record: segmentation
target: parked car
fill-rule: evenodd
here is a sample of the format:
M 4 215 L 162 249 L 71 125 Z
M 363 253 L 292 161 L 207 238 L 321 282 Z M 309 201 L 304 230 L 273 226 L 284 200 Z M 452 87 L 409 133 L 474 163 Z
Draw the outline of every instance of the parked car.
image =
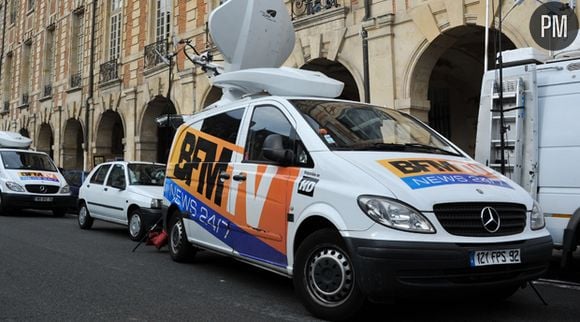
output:
M 63 176 L 69 185 L 71 194 L 74 198 L 75 202 L 73 208 L 75 213 L 78 213 L 78 197 L 80 188 L 87 177 L 88 177 L 89 171 L 79 170 L 62 170 L 61 172 Z
M 100 164 L 89 173 L 88 179 L 84 181 L 80 189 L 78 199 L 78 205 L 79 211 L 78 222 L 80 229 L 91 229 L 94 219 L 97 219 L 128 226 L 129 237 L 136 242 L 141 239 L 150 227 L 158 221 L 161 215 L 161 209 L 163 186 L 165 175 L 165 165 L 156 163 L 117 161 Z

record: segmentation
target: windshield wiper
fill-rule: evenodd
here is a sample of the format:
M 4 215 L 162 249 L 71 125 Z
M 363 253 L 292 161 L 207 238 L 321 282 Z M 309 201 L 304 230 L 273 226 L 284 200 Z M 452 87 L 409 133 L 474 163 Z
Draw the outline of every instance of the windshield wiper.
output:
M 407 143 L 403 144 L 389 143 L 370 143 L 362 145 L 350 147 L 350 150 L 365 151 L 422 151 L 422 152 L 426 151 L 434 153 L 438 153 L 456 156 L 460 156 L 460 154 L 437 147 L 418 143 Z

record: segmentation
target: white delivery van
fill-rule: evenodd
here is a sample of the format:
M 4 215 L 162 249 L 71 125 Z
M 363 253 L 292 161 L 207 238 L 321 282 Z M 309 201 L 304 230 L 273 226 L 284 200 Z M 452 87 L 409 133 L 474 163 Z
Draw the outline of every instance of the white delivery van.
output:
M 562 264 L 565 265 L 567 260 L 580 242 L 580 169 L 577 164 L 580 159 L 580 104 L 580 36 L 576 41 L 577 51 L 562 52 L 557 58 L 550 58 L 531 48 L 516 49 L 503 54 L 507 66 L 503 70 L 503 101 L 505 137 L 502 149 L 500 132 L 499 89 L 496 70 L 491 70 L 484 75 L 480 105 L 475 159 L 499 171 L 501 163 L 501 151 L 504 151 L 506 175 L 519 184 L 539 202 L 546 218 L 546 225 L 552 236 L 555 247 L 563 249 Z
M 7 213 L 14 214 L 21 209 L 34 209 L 51 210 L 55 216 L 64 216 L 68 208 L 74 207 L 74 199 L 71 195 L 69 186 L 64 178 L 55 165 L 51 158 L 45 153 L 26 150 L 31 145 L 31 140 L 13 132 L 0 131 L 0 214 Z
M 333 99 L 342 93 L 343 84 L 319 73 L 278 67 L 285 61 L 293 48 L 294 32 L 283 1 L 261 0 L 229 0 L 210 15 L 212 38 L 225 57 L 226 65 L 222 69 L 197 56 L 192 59 L 210 73 L 212 83 L 225 91 L 222 99 L 202 112 L 187 118 L 176 134 L 169 157 L 164 188 L 163 210 L 165 226 L 169 234 L 169 254 L 177 261 L 187 260 L 200 249 L 210 250 L 292 278 L 297 292 L 305 305 L 314 315 L 327 319 L 344 319 L 353 315 L 366 299 L 377 301 L 451 291 L 483 293 L 494 299 L 510 296 L 524 283 L 537 278 L 547 269 L 552 243 L 541 212 L 527 192 L 511 180 L 474 161 L 450 142 L 413 117 L 393 110 L 371 105 Z M 253 12 L 257 15 L 239 16 L 239 12 Z

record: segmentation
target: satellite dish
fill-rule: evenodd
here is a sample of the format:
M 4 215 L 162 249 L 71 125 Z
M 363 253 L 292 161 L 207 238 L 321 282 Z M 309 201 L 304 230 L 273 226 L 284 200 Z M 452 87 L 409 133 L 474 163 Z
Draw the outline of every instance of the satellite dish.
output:
M 288 59 L 294 48 L 295 40 L 295 34 L 289 12 L 283 0 L 229 0 L 214 10 L 209 16 L 209 27 L 212 38 L 216 46 L 224 56 L 225 64 L 224 68 L 226 72 L 255 68 L 278 68 Z

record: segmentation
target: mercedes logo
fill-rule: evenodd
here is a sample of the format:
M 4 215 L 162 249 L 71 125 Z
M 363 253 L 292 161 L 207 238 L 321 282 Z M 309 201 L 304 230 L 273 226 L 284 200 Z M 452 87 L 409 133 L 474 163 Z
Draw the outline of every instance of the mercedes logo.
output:
M 39 189 L 41 193 L 45 193 L 46 191 L 46 187 L 42 185 L 39 187 Z
M 499 214 L 494 208 L 490 207 L 486 207 L 482 209 L 481 214 L 481 221 L 484 228 L 490 233 L 494 233 L 498 231 L 500 227 L 500 218 Z

